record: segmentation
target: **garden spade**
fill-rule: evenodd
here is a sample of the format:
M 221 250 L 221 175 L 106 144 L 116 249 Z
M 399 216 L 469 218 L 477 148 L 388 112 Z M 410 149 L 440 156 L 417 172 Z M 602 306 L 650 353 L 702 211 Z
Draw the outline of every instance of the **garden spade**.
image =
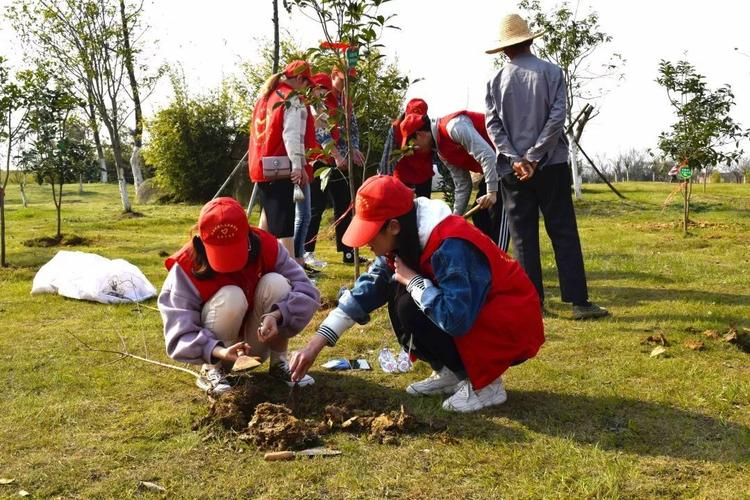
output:
M 341 451 L 319 447 L 317 448 L 312 448 L 299 451 L 291 451 L 269 452 L 264 455 L 264 460 L 269 461 L 281 461 L 292 460 L 298 457 L 332 456 L 336 456 L 341 454 Z
M 262 364 L 259 357 L 253 357 L 245 355 L 242 350 L 238 350 L 238 356 L 232 368 L 232 372 L 238 372 L 247 371 L 256 368 Z

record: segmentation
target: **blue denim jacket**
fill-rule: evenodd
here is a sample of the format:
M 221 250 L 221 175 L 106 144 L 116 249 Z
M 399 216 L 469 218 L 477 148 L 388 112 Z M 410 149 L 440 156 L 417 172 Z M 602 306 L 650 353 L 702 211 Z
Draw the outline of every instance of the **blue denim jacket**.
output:
M 462 239 L 448 238 L 438 248 L 431 257 L 431 262 L 435 275 L 435 283 L 424 291 L 419 307 L 439 327 L 452 336 L 465 335 L 474 323 L 480 310 L 484 303 L 491 284 L 491 273 L 487 258 L 472 244 Z M 357 323 L 362 324 L 369 322 L 371 312 L 387 303 L 389 287 L 393 286 L 392 278 L 394 273 L 388 266 L 385 257 L 378 257 L 366 272 L 358 278 L 351 290 L 344 290 L 339 299 L 338 307 Z

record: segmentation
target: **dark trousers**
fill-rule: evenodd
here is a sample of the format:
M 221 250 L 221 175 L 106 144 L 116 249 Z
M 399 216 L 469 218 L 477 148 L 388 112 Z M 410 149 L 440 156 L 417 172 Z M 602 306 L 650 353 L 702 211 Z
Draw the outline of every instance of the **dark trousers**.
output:
M 542 304 L 544 299 L 539 243 L 539 209 L 544 217 L 546 231 L 552 243 L 558 272 L 562 301 L 582 304 L 587 302 L 588 294 L 583 259 L 571 194 L 571 174 L 568 164 L 546 165 L 528 181 L 519 182 L 513 173 L 504 175 L 501 182 L 504 205 L 510 220 L 510 229 L 514 255 L 536 287 Z
M 465 376 L 465 370 L 453 338 L 434 323 L 420 310 L 404 286 L 394 283 L 388 302 L 388 310 L 391 322 L 398 341 L 408 353 L 411 342 L 411 353 L 420 359 L 429 363 L 434 370 L 438 371 L 445 366 L 460 376 Z
M 420 197 L 431 198 L 432 186 L 432 177 L 430 179 L 420 184 L 416 184 L 414 185 L 408 184 L 409 187 L 415 190 L 416 197 Z
M 321 177 L 316 177 L 311 184 L 311 219 L 306 238 L 305 250 L 309 252 L 315 252 L 316 238 L 319 232 L 322 216 L 329 200 L 334 208 L 334 217 L 337 221 L 347 210 L 351 202 L 349 187 L 345 174 L 335 167 L 331 167 L 331 174 L 324 192 L 321 188 Z M 344 245 L 341 240 L 351 221 L 351 212 L 336 226 L 336 243 L 338 251 L 346 253 L 351 252 L 351 248 Z

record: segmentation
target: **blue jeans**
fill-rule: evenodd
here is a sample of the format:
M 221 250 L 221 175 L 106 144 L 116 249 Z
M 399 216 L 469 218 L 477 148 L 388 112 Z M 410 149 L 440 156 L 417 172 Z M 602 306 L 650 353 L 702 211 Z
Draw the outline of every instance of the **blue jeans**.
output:
M 294 242 L 295 258 L 303 258 L 305 250 L 304 245 L 311 219 L 311 196 L 310 185 L 306 184 L 301 188 L 305 197 L 304 201 L 296 202 L 295 213 Z

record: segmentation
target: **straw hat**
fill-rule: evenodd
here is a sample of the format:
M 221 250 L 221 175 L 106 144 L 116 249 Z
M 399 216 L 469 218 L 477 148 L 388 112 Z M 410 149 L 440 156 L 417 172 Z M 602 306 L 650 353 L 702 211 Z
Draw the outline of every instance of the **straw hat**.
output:
M 544 31 L 533 33 L 530 31 L 527 23 L 522 17 L 517 14 L 510 14 L 503 17 L 500 23 L 499 47 L 486 51 L 487 54 L 493 54 L 499 52 L 506 47 L 521 43 L 525 41 L 533 39 L 542 35 Z

